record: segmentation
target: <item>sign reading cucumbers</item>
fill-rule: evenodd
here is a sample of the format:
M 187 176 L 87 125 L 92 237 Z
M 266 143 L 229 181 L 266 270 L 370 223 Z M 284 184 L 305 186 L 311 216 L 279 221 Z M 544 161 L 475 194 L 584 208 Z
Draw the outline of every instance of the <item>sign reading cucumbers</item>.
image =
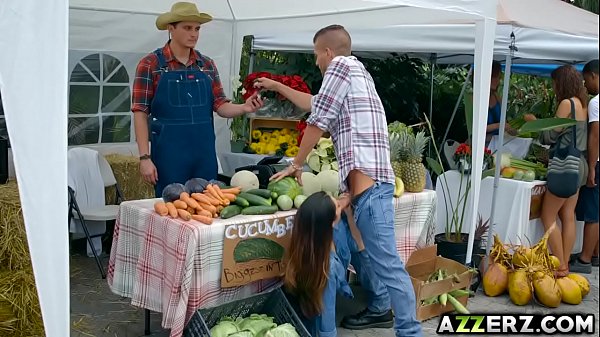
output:
M 224 288 L 244 285 L 259 280 L 283 276 L 285 269 L 285 253 L 291 238 L 295 214 L 296 210 L 275 213 L 272 215 L 235 217 L 236 223 L 225 225 L 225 232 L 223 254 L 223 266 L 220 286 Z

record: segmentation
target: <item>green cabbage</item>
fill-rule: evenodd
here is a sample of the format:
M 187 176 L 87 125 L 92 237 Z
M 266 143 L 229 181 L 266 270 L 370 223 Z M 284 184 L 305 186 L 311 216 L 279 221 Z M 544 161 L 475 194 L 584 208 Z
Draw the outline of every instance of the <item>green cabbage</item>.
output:
M 222 317 L 217 325 L 210 329 L 211 336 L 216 337 L 227 337 L 234 333 L 239 331 L 238 327 L 231 317 Z
M 300 337 L 293 326 L 289 323 L 285 323 L 285 324 L 280 325 L 270 330 L 265 333 L 264 337 Z
M 227 337 L 255 337 L 255 335 L 249 330 L 244 330 L 242 331 L 236 332 L 228 335 Z
M 248 330 L 252 332 L 252 337 L 256 336 L 258 337 L 263 336 L 264 333 L 270 329 L 276 327 L 276 323 L 273 322 L 274 318 L 268 316 L 264 314 L 251 314 L 250 316 L 245 318 L 238 322 L 239 330 Z
M 293 200 L 297 195 L 302 194 L 302 188 L 298 183 L 295 178 L 290 177 L 286 177 L 278 181 L 274 181 L 274 180 L 269 183 L 267 187 L 271 192 L 275 192 L 278 196 L 285 195 L 289 196 Z

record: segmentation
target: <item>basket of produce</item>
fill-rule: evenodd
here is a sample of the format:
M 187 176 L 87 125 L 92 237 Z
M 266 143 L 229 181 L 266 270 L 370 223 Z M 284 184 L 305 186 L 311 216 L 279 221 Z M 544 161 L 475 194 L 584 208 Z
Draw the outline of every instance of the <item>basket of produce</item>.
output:
M 216 307 L 198 310 L 192 317 L 184 332 L 183 337 L 220 337 L 224 336 L 233 337 L 253 337 L 257 336 L 272 337 L 311 337 L 302 322 L 286 298 L 280 287 L 273 291 L 256 295 L 240 300 L 224 304 Z

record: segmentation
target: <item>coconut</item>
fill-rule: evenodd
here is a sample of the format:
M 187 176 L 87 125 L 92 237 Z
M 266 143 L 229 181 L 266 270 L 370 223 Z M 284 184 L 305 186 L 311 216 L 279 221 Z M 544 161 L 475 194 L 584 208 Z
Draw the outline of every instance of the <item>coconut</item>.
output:
M 582 297 L 585 297 L 590 291 L 590 284 L 587 278 L 579 274 L 573 274 L 573 273 L 566 276 L 570 279 L 571 279 L 577 283 L 580 289 Z
M 506 290 L 508 286 L 508 272 L 505 267 L 498 263 L 492 263 L 487 269 L 484 275 L 483 280 L 483 285 L 484 291 L 487 296 L 494 297 L 503 294 Z
M 576 305 L 582 302 L 582 296 L 580 288 L 577 283 L 573 280 L 567 277 L 563 277 L 556 280 L 556 282 L 560 289 L 563 303 Z
M 536 275 L 533 282 L 534 291 L 536 299 L 543 305 L 547 307 L 554 308 L 558 307 L 562 299 L 561 292 L 559 287 L 553 277 L 549 275 L 542 273 L 542 276 Z
M 525 267 L 525 266 L 530 264 L 533 260 L 533 253 L 532 249 L 525 247 L 519 247 L 513 255 L 512 262 L 513 265 L 519 267 Z
M 550 259 L 553 270 L 557 270 L 560 264 L 560 260 L 556 256 L 552 255 L 550 255 Z
M 527 274 L 524 270 L 516 270 L 508 274 L 508 290 L 511 301 L 515 304 L 520 306 L 528 304 L 532 298 L 532 292 L 531 285 L 528 279 Z

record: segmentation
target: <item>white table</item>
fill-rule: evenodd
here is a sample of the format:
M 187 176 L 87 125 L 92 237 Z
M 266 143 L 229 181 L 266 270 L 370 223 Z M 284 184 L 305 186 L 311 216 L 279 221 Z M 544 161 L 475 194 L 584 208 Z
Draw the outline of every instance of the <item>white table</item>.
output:
M 527 182 L 510 179 L 500 178 L 497 192 L 494 233 L 497 233 L 503 242 L 515 244 L 534 244 L 544 235 L 544 226 L 539 218 L 530 219 L 530 205 L 533 188 L 545 187 L 545 181 L 539 181 Z M 452 204 L 456 208 L 461 182 L 460 173 L 456 171 L 447 171 L 437 179 L 436 190 L 438 200 L 437 213 L 437 225 L 436 234 L 445 232 L 446 221 L 451 218 L 452 210 L 449 201 L 446 209 L 446 200 L 452 200 Z M 481 181 L 480 197 L 478 211 L 484 221 L 491 217 L 494 177 L 487 177 Z M 583 222 L 576 222 L 576 228 L 577 234 L 573 252 L 581 251 L 582 243 Z M 470 221 L 473 212 L 468 208 L 465 212 L 462 233 L 468 233 Z M 464 195 L 465 188 L 468 176 L 464 175 L 462 183 L 461 195 Z M 467 205 L 471 202 L 473 195 L 470 190 Z M 561 221 L 556 219 L 559 226 Z M 444 177 L 447 181 L 447 189 Z

